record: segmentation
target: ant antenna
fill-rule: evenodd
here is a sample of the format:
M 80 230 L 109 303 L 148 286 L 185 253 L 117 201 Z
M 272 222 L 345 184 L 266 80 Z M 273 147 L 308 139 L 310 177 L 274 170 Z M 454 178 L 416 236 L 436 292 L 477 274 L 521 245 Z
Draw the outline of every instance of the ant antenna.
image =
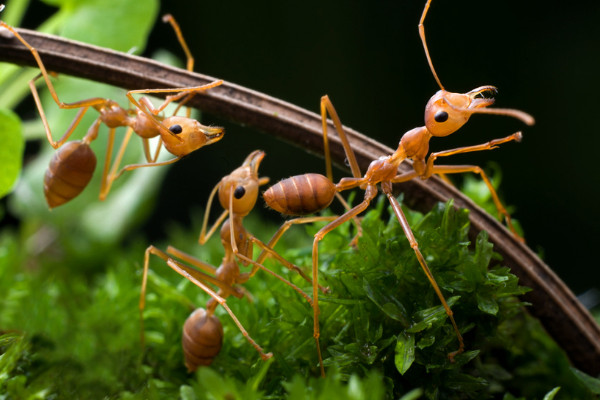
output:
M 428 0 L 426 4 L 423 12 L 418 26 L 420 35 L 424 49 L 427 60 L 434 77 L 439 86 L 443 90 L 445 90 L 436 72 L 432 63 L 431 59 L 427 45 L 425 35 L 424 21 L 430 6 L 431 0 Z

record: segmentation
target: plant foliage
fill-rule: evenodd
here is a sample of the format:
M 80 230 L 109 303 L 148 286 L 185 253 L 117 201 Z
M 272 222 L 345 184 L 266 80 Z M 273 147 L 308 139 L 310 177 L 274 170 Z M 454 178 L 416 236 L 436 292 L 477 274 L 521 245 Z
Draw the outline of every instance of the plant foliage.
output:
M 455 209 L 450 202 L 423 216 L 406 210 L 425 257 L 450 303 L 466 343 L 466 351 L 451 364 L 446 355 L 457 348 L 457 340 L 446 316 L 394 217 L 385 223 L 383 201 L 362 219 L 363 233 L 356 249 L 350 248 L 350 224 L 327 235 L 321 245 L 322 282 L 331 288 L 331 294 L 321 296 L 321 344 L 324 350 L 327 378 L 319 378 L 315 346 L 312 336 L 312 309 L 304 299 L 284 284 L 260 273 L 245 284 L 249 297 L 227 301 L 253 338 L 275 357 L 263 363 L 225 312 L 217 311 L 225 330 L 223 349 L 212 365 L 187 375 L 180 346 L 182 323 L 192 309 L 207 302 L 209 296 L 172 271 L 159 259 L 152 259 L 145 320 L 146 349 L 140 347 L 138 305 L 141 267 L 145 243 L 135 239 L 127 249 L 91 249 L 105 264 L 92 272 L 75 263 L 68 248 L 58 259 L 47 251 L 36 256 L 13 234 L 5 232 L 0 242 L 1 329 L 6 333 L 1 339 L 0 390 L 9 398 L 69 398 L 76 393 L 78 397 L 219 399 L 288 398 L 294 399 L 479 398 L 542 398 L 547 394 L 581 399 L 592 398 L 599 382 L 569 368 L 568 360 L 516 297 L 526 291 L 500 262 L 484 232 L 469 246 L 467 211 Z M 171 243 L 217 266 L 222 255 L 218 239 L 200 248 L 195 243 L 196 231 L 173 230 Z M 293 232 L 278 250 L 298 265 L 310 265 L 311 236 Z M 307 283 L 272 262 L 267 265 L 310 292 Z M 259 237 L 269 237 L 259 220 L 247 224 Z M 306 228 L 312 234 L 317 226 Z

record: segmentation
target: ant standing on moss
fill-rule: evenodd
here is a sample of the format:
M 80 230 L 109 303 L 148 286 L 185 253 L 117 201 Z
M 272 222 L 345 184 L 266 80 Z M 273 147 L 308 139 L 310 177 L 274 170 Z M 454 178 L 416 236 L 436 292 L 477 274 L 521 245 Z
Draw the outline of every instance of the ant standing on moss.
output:
M 317 174 L 307 174 L 292 177 L 279 182 L 268 189 L 263 195 L 268 206 L 283 214 L 290 215 L 312 214 L 328 206 L 336 193 L 358 187 L 365 190 L 363 201 L 319 230 L 314 236 L 312 255 L 314 336 L 318 351 L 322 376 L 324 372 L 319 341 L 318 272 L 318 243 L 332 230 L 363 212 L 377 195 L 379 186 L 388 199 L 421 267 L 444 308 L 452 325 L 458 341 L 458 349 L 447 354 L 450 360 L 464 351 L 464 341 L 450 309 L 422 253 L 399 203 L 393 194 L 392 185 L 416 178 L 427 179 L 435 174 L 439 175 L 472 172 L 480 175 L 490 191 L 496 207 L 515 236 L 519 237 L 506 210 L 501 203 L 490 181 L 480 167 L 471 165 L 434 165 L 437 158 L 463 153 L 495 149 L 498 145 L 512 141 L 520 141 L 523 136 L 520 132 L 482 144 L 433 153 L 429 154 L 429 142 L 432 137 L 445 137 L 455 132 L 466 123 L 472 114 L 490 114 L 510 116 L 532 126 L 535 119 L 525 112 L 512 109 L 486 108 L 494 103 L 494 99 L 485 97 L 486 93 L 497 93 L 494 86 L 482 86 L 463 94 L 446 91 L 440 81 L 431 61 L 425 38 L 424 21 L 432 0 L 427 0 L 418 26 L 420 36 L 429 66 L 440 90 L 430 98 L 425 108 L 425 126 L 415 128 L 407 132 L 401 137 L 397 150 L 391 155 L 379 158 L 370 164 L 366 173 L 362 175 L 354 153 L 347 139 L 340 120 L 332 103 L 327 96 L 323 96 L 320 104 L 322 120 L 327 177 Z M 330 115 L 343 146 L 354 177 L 343 178 L 335 185 L 332 180 L 331 164 L 327 134 L 327 114 Z M 398 166 L 407 159 L 412 160 L 413 171 L 398 175 Z M 303 223 L 302 218 L 291 221 Z

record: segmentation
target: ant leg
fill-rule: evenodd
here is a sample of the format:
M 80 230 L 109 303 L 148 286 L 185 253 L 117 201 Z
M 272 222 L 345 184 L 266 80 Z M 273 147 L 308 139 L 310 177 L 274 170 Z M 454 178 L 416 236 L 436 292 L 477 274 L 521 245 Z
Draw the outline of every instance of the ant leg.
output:
M 217 268 L 196 258 L 195 257 L 180 250 L 174 247 L 169 245 L 166 251 L 168 254 L 173 256 L 195 267 L 208 273 L 214 274 Z
M 147 283 L 148 271 L 150 255 L 152 254 L 157 256 L 166 261 L 168 260 L 169 256 L 159 249 L 152 245 L 150 245 L 145 252 L 143 272 L 141 290 L 139 304 L 140 328 L 140 340 L 142 348 L 146 347 L 145 346 L 145 336 L 144 323 L 143 312 L 145 308 L 145 302 Z
M 114 180 L 118 179 L 125 171 L 129 171 L 134 170 L 139 168 L 150 167 L 162 166 L 171 164 L 176 162 L 180 160 L 182 157 L 175 157 L 175 158 L 168 160 L 162 162 L 148 163 L 133 164 L 127 165 L 121 169 L 118 173 L 114 175 Z
M 235 256 L 243 262 L 247 264 L 252 264 L 256 269 L 260 269 L 268 273 L 289 286 L 300 295 L 308 302 L 311 307 L 313 306 L 313 300 L 297 286 L 290 281 L 273 271 L 263 265 L 258 263 L 245 255 L 238 252 L 234 251 Z M 309 278 L 304 275 L 298 267 L 290 263 L 281 257 L 282 256 L 277 257 L 273 256 L 280 262 L 291 270 L 296 270 L 303 277 L 312 283 Z M 247 281 L 251 277 L 251 273 L 246 274 L 242 274 L 244 275 L 240 283 Z
M 452 324 L 459 342 L 459 349 L 453 352 L 449 353 L 448 358 L 453 362 L 455 356 L 463 352 L 464 350 L 464 344 L 462 336 L 454 319 L 452 311 L 448 305 L 436 281 L 419 249 L 418 244 L 402 210 L 400 205 L 392 192 L 392 187 L 391 182 L 382 182 L 382 190 L 386 195 L 407 238 L 411 247 L 414 251 L 418 261 L 444 308 Z
M 364 200 L 356 206 L 322 228 L 315 234 L 313 244 L 312 255 L 313 271 L 312 269 L 313 279 L 313 317 L 314 331 L 313 335 L 315 339 L 317 348 L 321 372 L 321 376 L 325 376 L 319 340 L 320 332 L 318 317 L 320 313 L 318 305 L 318 244 L 324 237 L 327 234 L 345 222 L 355 217 L 366 209 L 377 194 L 377 189 L 375 185 L 370 185 L 366 188 Z
M 102 178 L 102 184 L 100 194 L 100 200 L 105 200 L 111 188 L 112 184 L 117 178 L 117 172 L 122 159 L 133 132 L 131 127 L 127 129 L 119 150 L 111 168 L 109 173 L 107 174 L 108 169 L 107 166 L 110 161 L 110 157 L 112 150 L 112 145 L 114 138 L 114 128 L 110 130 L 109 143 L 109 149 L 107 149 L 107 154 L 105 164 L 105 169 Z
M 154 155 L 152 158 L 151 162 L 155 162 L 158 160 L 161 150 L 163 146 L 163 141 L 162 137 L 158 137 L 158 142 L 155 151 Z
M 110 160 L 111 162 L 113 148 L 114 146 L 115 128 L 109 128 L 109 135 L 108 139 L 102 176 L 101 181 L 101 185 L 100 192 L 99 196 L 100 200 L 104 200 L 109 192 L 112 181 L 109 182 L 109 178 L 108 174 L 110 166 Z
M 142 138 L 142 142 L 143 146 L 144 156 L 147 162 L 155 162 L 155 161 L 151 155 L 150 146 L 148 138 Z
M 167 105 L 174 101 L 176 101 L 188 95 L 193 92 L 202 92 L 221 85 L 223 84 L 223 80 L 218 80 L 204 85 L 192 87 L 178 88 L 154 89 L 141 89 L 128 91 L 126 95 L 135 106 L 145 112 L 146 112 L 133 97 L 133 94 L 146 94 L 169 93 L 179 93 L 175 95 L 167 96 L 162 105 L 155 109 L 159 112 L 163 111 Z
M 427 265 L 425 260 L 419 249 L 415 238 L 403 212 L 400 205 L 391 192 L 391 186 L 384 185 L 382 189 L 388 198 L 404 232 L 414 251 L 418 261 L 435 291 L 449 317 L 459 341 L 459 349 L 449 354 L 450 359 L 452 362 L 454 357 L 464 351 L 464 342 L 453 316 L 453 312 L 448 305 L 436 281 Z
M 229 285 L 215 277 L 186 265 L 170 257 L 170 255 L 152 245 L 150 245 L 145 252 L 141 291 L 139 305 L 141 325 L 142 325 L 141 336 L 142 347 L 145 341 L 143 326 L 143 313 L 145 306 L 145 300 L 147 285 L 149 267 L 150 255 L 158 256 L 177 272 L 183 275 L 180 271 L 185 271 L 185 278 L 192 277 L 197 280 L 201 280 L 213 284 L 228 295 L 232 295 L 238 298 L 243 298 L 243 292 Z M 167 252 L 171 253 L 177 256 L 182 255 L 187 256 L 186 260 L 191 261 L 194 266 L 209 272 L 216 270 L 216 268 L 199 260 L 195 259 L 181 251 L 169 246 Z
M 189 48 L 184 38 L 179 25 L 175 19 L 171 14 L 167 14 L 163 16 L 162 21 L 170 24 L 173 29 L 180 44 L 186 56 L 186 70 L 193 72 L 194 66 L 195 61 Z M 180 108 L 193 97 L 196 93 L 192 93 L 182 101 L 178 105 L 173 114 L 176 115 Z M 190 119 L 191 113 L 191 109 L 188 107 L 186 110 L 186 117 Z
M 89 108 L 89 106 L 81 107 L 65 133 L 58 141 L 54 141 L 49 124 L 40 100 L 39 94 L 35 85 L 35 80 L 39 79 L 39 74 L 38 77 L 34 78 L 29 83 L 30 90 L 39 113 L 42 120 L 42 123 L 46 132 L 47 139 L 54 149 L 61 147 L 68 139 L 70 137 L 81 121 L 83 117 Z
M 58 99 L 58 96 L 54 87 L 49 77 L 49 74 L 45 67 L 37 50 L 26 41 L 15 29 L 4 22 L 0 20 L 0 27 L 4 27 L 8 30 L 30 51 L 36 62 L 43 78 L 48 88 L 53 99 L 60 108 L 67 109 L 86 107 L 99 105 L 107 102 L 106 99 L 98 98 L 93 98 L 72 103 L 64 103 Z M 30 83 L 30 89 L 32 86 L 32 82 L 38 79 L 36 76 Z
M 241 222 L 238 224 L 231 220 L 229 222 L 230 229 L 229 246 L 234 255 L 246 265 L 251 264 L 256 268 L 262 269 L 290 286 L 308 301 L 312 306 L 312 300 L 300 289 L 295 285 L 284 278 L 255 261 L 251 258 L 253 253 L 253 244 L 259 242 L 263 250 L 267 252 L 278 260 L 285 266 L 292 270 L 296 270 L 302 275 L 301 270 L 296 266 L 290 263 L 271 249 L 265 245 L 256 238 L 246 232 L 241 224 Z M 233 207 L 233 190 L 229 190 L 229 214 L 234 216 Z M 237 243 L 236 236 L 243 236 L 243 241 L 248 244 L 240 251 Z M 246 279 L 249 279 L 250 275 L 249 273 Z
M 483 144 L 458 148 L 456 149 L 433 153 L 428 157 L 425 173 L 423 177 L 426 179 L 433 174 L 450 174 L 472 172 L 480 175 L 489 190 L 500 217 L 504 217 L 507 225 L 511 231 L 519 240 L 524 241 L 517 232 L 512 223 L 511 217 L 502 204 L 498 196 L 496 191 L 485 173 L 480 167 L 467 165 L 449 166 L 435 166 L 434 162 L 439 157 L 463 153 L 495 149 L 498 145 L 512 141 L 520 141 L 522 137 L 521 132 L 517 132 L 504 138 L 496 139 Z
M 362 176 L 360 169 L 353 150 L 352 150 L 342 126 L 341 121 L 332 103 L 327 95 L 326 95 L 321 98 L 320 108 L 321 108 L 322 125 L 324 145 L 324 150 L 326 162 L 326 173 L 328 178 L 333 181 L 332 174 L 331 159 L 327 134 L 327 112 L 330 116 L 335 127 L 343 146 L 354 177 L 358 178 Z
M 254 244 L 260 247 L 262 250 L 261 254 L 267 254 L 275 259 L 289 270 L 297 273 L 305 280 L 313 286 L 313 280 L 305 274 L 298 266 L 288 261 L 270 247 L 251 234 L 248 239 Z M 248 278 L 254 275 L 256 271 L 260 268 L 277 277 L 277 278 L 294 287 L 295 285 L 276 274 L 264 266 L 262 262 L 254 261 L 245 256 L 240 254 L 236 254 L 237 256 L 250 263 L 254 266 L 252 270 L 248 275 Z M 312 305 L 312 300 L 301 291 L 301 295 Z M 328 293 L 330 290 L 319 285 L 319 289 L 324 293 Z
M 167 14 L 162 17 L 162 21 L 170 24 L 173 29 L 182 48 L 186 56 L 186 69 L 192 73 L 194 66 L 194 58 L 191 53 L 184 38 L 179 25 L 175 19 L 171 14 Z
M 497 209 L 500 218 L 504 217 L 505 222 L 510 230 L 517 239 L 523 242 L 525 241 L 517 232 L 512 222 L 510 215 L 503 205 L 498 196 L 496 191 L 486 173 L 479 166 L 469 165 L 465 165 L 447 166 L 444 165 L 440 166 L 435 166 L 431 169 L 433 174 L 458 174 L 471 172 L 480 175 L 480 176 L 486 185 L 492 197 L 492 199 Z
M 312 223 L 322 221 L 330 221 L 335 220 L 338 216 L 318 216 L 316 217 L 305 217 L 297 218 L 285 221 L 281 226 L 275 233 L 269 241 L 266 246 L 272 250 L 283 235 L 291 226 L 299 224 Z M 267 252 L 264 249 L 260 254 L 256 261 L 261 264 L 268 256 Z
M 198 241 L 202 246 L 206 243 L 225 219 L 229 213 L 228 209 L 223 212 L 207 233 L 208 220 L 214 197 L 218 191 L 220 184 L 219 182 L 213 189 L 210 194 L 207 203 L 204 214 L 203 223 Z
M 356 234 L 352 240 L 350 241 L 349 245 L 355 249 L 358 244 L 358 240 L 362 235 L 362 229 L 360 221 L 361 220 L 357 217 L 356 217 L 352 219 L 352 220 L 356 227 Z M 340 202 L 346 210 L 350 210 L 352 208 L 351 207 L 344 199 L 339 192 L 336 192 L 335 195 L 336 197 Z
M 255 348 L 260 355 L 262 360 L 267 360 L 274 355 L 271 353 L 265 353 L 263 349 L 252 339 L 246 330 L 233 312 L 228 306 L 226 300 L 211 289 L 198 279 L 191 275 L 188 271 L 183 269 L 171 259 L 168 259 L 167 264 L 178 273 L 203 290 L 222 306 L 230 316 L 248 342 Z
M 496 149 L 498 145 L 513 141 L 520 142 L 522 139 L 522 134 L 520 131 L 506 137 L 492 140 L 483 144 L 463 147 L 439 152 L 431 153 L 427 161 L 426 171 L 423 177 L 426 180 L 431 174 L 431 169 L 435 161 L 438 157 L 442 157 L 471 152 L 490 150 Z

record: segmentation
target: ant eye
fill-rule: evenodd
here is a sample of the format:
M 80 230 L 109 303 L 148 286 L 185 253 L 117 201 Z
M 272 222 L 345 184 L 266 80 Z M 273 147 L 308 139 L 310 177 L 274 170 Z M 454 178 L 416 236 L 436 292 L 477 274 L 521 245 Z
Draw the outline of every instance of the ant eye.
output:
M 434 118 L 436 122 L 440 123 L 445 122 L 447 121 L 449 116 L 447 112 L 443 111 L 439 111 L 435 114 Z
M 240 199 L 241 198 L 245 195 L 246 191 L 244 187 L 242 186 L 238 186 L 234 191 L 234 193 L 233 194 L 236 199 Z
M 170 132 L 177 135 L 178 134 L 182 133 L 183 130 L 181 126 L 182 125 L 176 124 L 168 128 Z

